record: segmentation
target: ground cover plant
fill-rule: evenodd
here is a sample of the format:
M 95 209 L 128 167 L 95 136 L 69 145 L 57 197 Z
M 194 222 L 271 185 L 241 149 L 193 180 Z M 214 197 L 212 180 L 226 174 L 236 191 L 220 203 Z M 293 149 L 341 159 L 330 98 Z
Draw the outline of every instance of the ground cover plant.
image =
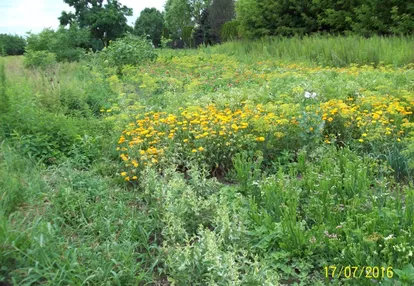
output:
M 0 58 L 0 285 L 58 284 L 83 285 L 412 285 L 414 281 L 414 114 L 414 76 L 411 38 L 348 38 L 361 44 L 339 53 L 314 53 L 308 42 L 318 43 L 324 52 L 335 42 L 347 41 L 346 37 L 326 38 L 317 37 L 227 44 L 195 50 L 150 50 L 146 63 L 113 56 L 111 65 L 98 55 L 89 55 L 80 63 L 51 63 L 42 67 L 26 67 L 22 57 Z M 293 50 L 291 40 L 306 48 Z M 367 54 L 363 51 L 368 44 L 375 52 Z M 384 46 L 400 47 L 397 54 Z

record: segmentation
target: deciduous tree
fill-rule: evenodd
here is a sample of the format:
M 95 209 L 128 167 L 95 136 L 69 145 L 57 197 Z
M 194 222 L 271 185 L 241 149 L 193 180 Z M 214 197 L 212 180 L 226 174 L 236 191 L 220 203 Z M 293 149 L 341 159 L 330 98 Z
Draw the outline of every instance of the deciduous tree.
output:
M 155 47 L 159 47 L 161 43 L 161 39 L 163 30 L 163 22 L 164 22 L 162 13 L 155 8 L 145 8 L 140 14 L 138 18 L 135 23 L 134 33 L 139 36 L 148 36 L 151 40 Z
M 126 16 L 132 16 L 132 9 L 125 6 L 116 0 L 106 0 L 104 5 L 104 0 L 64 0 L 64 2 L 75 9 L 75 13 L 70 13 L 62 12 L 61 17 L 59 16 L 60 24 L 64 26 L 69 25 L 75 22 L 81 27 L 84 27 L 89 29 L 93 38 L 101 40 L 104 46 L 108 45 L 109 41 L 114 40 L 119 37 L 132 30 L 132 28 L 127 25 L 127 20 Z
M 212 29 L 213 29 L 214 34 L 218 37 L 220 36 L 220 31 L 223 24 L 232 20 L 235 16 L 235 9 L 234 0 L 213 0 L 212 3 L 211 7 L 209 7 L 209 16 L 208 20 Z
M 24 38 L 20 36 L 16 35 L 6 34 L 0 34 L 0 55 L 21 55 L 23 54 L 25 50 L 26 42 Z
M 177 39 L 181 37 L 181 34 L 185 27 L 192 25 L 192 15 L 191 6 L 188 0 L 167 0 L 165 7 L 165 22 L 167 27 L 171 33 L 173 38 Z
M 265 36 L 282 35 L 286 36 L 311 34 L 317 32 L 324 32 L 336 34 L 354 33 L 366 36 L 377 34 L 383 35 L 398 34 L 412 34 L 414 30 L 414 5 L 410 1 L 400 0 L 391 0 L 387 1 L 377 0 L 237 0 L 236 5 L 237 18 L 244 36 L 251 38 Z

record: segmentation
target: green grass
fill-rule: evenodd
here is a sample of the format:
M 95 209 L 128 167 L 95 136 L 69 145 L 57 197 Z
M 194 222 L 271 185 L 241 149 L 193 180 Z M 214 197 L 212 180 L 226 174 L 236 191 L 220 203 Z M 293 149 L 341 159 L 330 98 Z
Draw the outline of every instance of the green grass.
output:
M 302 38 L 293 37 L 291 38 L 284 38 L 278 37 L 263 39 L 256 41 L 237 41 L 207 48 L 207 51 L 213 53 L 223 53 L 235 56 L 245 62 L 255 62 L 268 59 L 287 62 L 295 61 L 311 63 L 326 66 L 332 66 L 341 67 L 353 64 L 390 64 L 394 66 L 402 66 L 414 63 L 414 41 L 413 37 L 385 37 L 375 36 L 367 39 L 359 36 L 334 37 L 312 36 L 307 36 Z
M 110 125 L 99 118 L 101 114 L 92 112 L 96 106 L 88 105 L 88 99 L 95 95 L 110 100 L 105 84 L 97 85 L 91 77 L 87 78 L 80 65 L 65 64 L 50 71 L 24 70 L 20 58 L 5 58 L 6 76 L 3 81 L 8 85 L 5 93 L 10 99 L 10 107 L 3 116 L 0 151 L 0 282 L 23 285 L 41 284 L 54 285 L 62 284 L 79 285 L 135 285 L 155 280 L 154 268 L 157 264 L 158 249 L 151 239 L 159 233 L 158 224 L 146 209 L 137 194 L 118 184 L 113 175 L 117 165 L 113 160 L 115 148 Z M 71 93 L 87 108 L 87 113 L 65 112 L 78 110 L 78 106 L 69 105 L 63 98 Z M 44 78 L 52 74 L 64 90 L 59 90 L 54 83 Z
M 152 271 L 159 255 L 155 243 L 151 241 L 151 237 L 159 232 L 157 221 L 150 215 L 136 194 L 112 183 L 110 178 L 105 177 L 93 171 L 81 171 L 69 164 L 46 169 L 37 166 L 30 160 L 24 158 L 4 144 L 1 148 L 0 183 L 1 209 L 0 246 L 1 251 L 0 260 L 0 281 L 29 285 L 38 283 L 52 285 L 62 284 L 79 285 L 86 283 L 92 285 L 134 285 L 152 280 Z
M 411 154 L 413 149 L 412 133 L 402 134 L 400 144 L 382 135 L 368 144 L 360 144 L 346 128 L 340 130 L 344 143 L 324 144 L 322 139 L 307 133 L 293 135 L 276 143 L 281 150 L 234 149 L 229 172 L 212 175 L 202 160 L 185 162 L 185 173 L 177 171 L 177 166 L 166 165 L 144 169 L 135 184 L 126 183 L 119 174 L 126 169 L 117 150 L 119 138 L 126 125 L 151 110 L 179 114 L 181 108 L 214 104 L 219 108 L 239 109 L 241 101 L 267 106 L 275 111 L 284 110 L 288 114 L 295 108 L 305 112 L 311 101 L 304 98 L 304 91 L 316 92 L 321 102 L 338 99 L 392 96 L 406 102 L 413 93 L 413 71 L 407 65 L 413 62 L 412 38 L 307 37 L 303 39 L 274 38 L 253 42 L 237 42 L 189 51 L 161 50 L 157 62 L 141 67 L 126 67 L 121 78 L 114 71 L 91 62 L 58 64 L 45 70 L 23 68 L 22 57 L 0 58 L 0 97 L 2 101 L 0 119 L 0 284 L 26 285 L 273 285 L 297 283 L 301 285 L 372 285 L 381 281 L 382 285 L 410 285 L 414 282 L 412 267 L 414 259 L 414 190 Z M 392 267 L 393 278 L 330 279 L 326 277 L 325 266 Z M 379 67 L 349 67 L 351 63 L 362 65 L 373 63 Z M 413 115 L 407 115 L 408 124 L 405 130 L 412 130 Z M 339 132 L 333 124 L 324 131 Z M 178 143 L 173 156 L 181 157 Z M 322 68 L 317 65 L 341 67 L 346 69 Z M 300 121 L 307 130 L 312 122 Z M 278 154 L 269 160 L 268 153 Z

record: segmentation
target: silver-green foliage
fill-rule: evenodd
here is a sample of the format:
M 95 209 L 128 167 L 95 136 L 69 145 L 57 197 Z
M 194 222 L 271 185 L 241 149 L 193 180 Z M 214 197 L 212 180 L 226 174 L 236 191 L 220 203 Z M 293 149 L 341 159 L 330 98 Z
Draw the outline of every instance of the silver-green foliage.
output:
M 243 207 L 247 202 L 245 198 L 236 192 L 234 188 L 223 187 L 215 180 L 206 179 L 202 171 L 193 168 L 187 181 L 184 177 L 170 170 L 166 172 L 163 179 L 152 170 L 147 170 L 141 182 L 142 187 L 148 200 L 153 202 L 163 226 L 162 236 L 163 240 L 162 248 L 165 255 L 166 270 L 169 281 L 176 285 L 278 285 L 278 276 L 272 267 L 264 262 L 262 258 L 251 254 L 245 242 L 247 238 L 246 227 L 248 209 Z

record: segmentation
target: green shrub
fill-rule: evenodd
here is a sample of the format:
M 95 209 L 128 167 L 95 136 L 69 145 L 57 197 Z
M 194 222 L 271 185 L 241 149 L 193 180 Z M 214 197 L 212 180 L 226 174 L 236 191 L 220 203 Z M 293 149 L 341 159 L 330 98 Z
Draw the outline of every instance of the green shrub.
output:
M 133 35 L 129 35 L 116 41 L 112 42 L 110 46 L 106 48 L 101 52 L 101 56 L 107 65 L 116 67 L 119 72 L 123 66 L 127 65 L 131 65 L 135 66 L 150 61 L 154 61 L 157 57 L 155 50 L 150 41 L 143 38 L 134 36 Z
M 222 26 L 221 31 L 221 37 L 222 41 L 226 41 L 233 40 L 237 39 L 239 37 L 239 33 L 238 31 L 239 27 L 239 23 L 236 19 L 232 21 L 227 22 Z
M 83 56 L 85 52 L 85 48 L 91 48 L 92 44 L 90 41 L 90 36 L 87 30 L 74 26 L 68 29 L 60 27 L 57 31 L 50 29 L 44 29 L 40 34 L 30 34 L 27 40 L 27 50 L 34 51 L 47 51 L 55 54 L 58 62 L 68 61 L 71 62 L 80 60 Z
M 24 53 L 26 44 L 26 40 L 22 37 L 17 35 L 1 34 L 0 35 L 0 56 L 13 55 L 21 55 Z
M 192 37 L 193 32 L 194 28 L 191 26 L 185 26 L 182 33 L 182 37 L 185 43 L 186 47 L 190 47 L 190 48 L 194 46 L 194 39 Z
M 21 152 L 46 163 L 54 163 L 67 156 L 72 149 L 72 146 L 80 140 L 79 135 L 79 128 L 74 120 L 61 115 L 56 115 L 43 112 L 38 112 L 31 115 L 35 122 L 22 122 L 15 120 L 9 120 L 10 125 L 14 131 L 11 135 L 16 146 Z
M 52 66 L 56 64 L 56 54 L 46 51 L 36 51 L 30 50 L 25 53 L 25 58 L 24 63 L 26 67 L 31 68 L 38 68 L 45 69 Z

